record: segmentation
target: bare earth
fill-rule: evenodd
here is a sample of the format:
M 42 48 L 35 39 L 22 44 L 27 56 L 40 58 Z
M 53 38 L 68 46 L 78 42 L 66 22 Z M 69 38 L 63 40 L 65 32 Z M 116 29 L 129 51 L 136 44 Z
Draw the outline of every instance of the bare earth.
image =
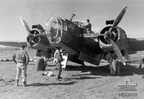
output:
M 59 81 L 55 80 L 55 76 L 44 76 L 40 75 L 44 72 L 37 72 L 36 69 L 34 61 L 29 63 L 27 72 L 28 76 L 27 82 L 28 86 L 24 88 L 22 86 L 22 82 L 20 82 L 20 86 L 16 87 L 15 84 L 16 65 L 12 61 L 6 62 L 0 62 L 0 99 L 144 99 L 143 95 L 144 93 L 144 78 L 141 77 L 144 75 L 144 69 L 138 69 L 138 64 L 139 54 L 135 54 L 130 58 L 134 61 L 130 65 L 124 66 L 121 67 L 121 76 L 111 76 L 109 70 L 107 63 L 103 62 L 100 65 L 100 67 L 97 67 L 90 64 L 86 63 L 87 66 L 83 67 L 80 65 L 69 62 L 68 63 L 68 67 L 65 71 L 64 69 L 62 73 L 63 80 Z M 57 73 L 56 66 L 51 62 L 49 62 L 49 66 L 47 66 L 46 71 L 53 71 L 56 76 Z M 1 51 L 0 54 L 2 58 L 4 57 L 11 58 L 11 55 L 16 51 Z M 121 90 L 120 85 L 126 85 L 127 80 L 128 81 L 127 85 L 131 85 L 131 87 L 127 88 L 127 91 Z M 35 54 L 35 51 L 30 51 L 30 57 L 33 58 Z M 130 90 L 130 89 L 134 88 L 135 90 L 134 91 Z

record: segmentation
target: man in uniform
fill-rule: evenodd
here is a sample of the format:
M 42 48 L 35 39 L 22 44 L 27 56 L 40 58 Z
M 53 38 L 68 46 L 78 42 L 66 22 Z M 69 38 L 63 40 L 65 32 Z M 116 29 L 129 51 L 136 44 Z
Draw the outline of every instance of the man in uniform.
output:
M 61 80 L 63 78 L 61 77 L 62 67 L 61 62 L 63 61 L 62 54 L 61 56 L 62 50 L 57 49 L 54 54 L 54 61 L 57 65 L 58 67 L 58 71 L 59 69 L 57 76 L 57 80 Z
M 85 27 L 87 33 L 91 33 L 92 31 L 91 30 L 92 24 L 91 24 L 89 19 L 86 20 L 87 24 L 86 23 Z
M 17 53 L 13 55 L 13 60 L 17 65 L 16 81 L 16 86 L 18 86 L 20 75 L 22 75 L 23 87 L 27 86 L 26 85 L 26 81 L 27 73 L 26 73 L 28 62 L 29 64 L 29 56 L 26 50 L 25 49 L 25 45 L 21 45 L 21 49 L 20 50 L 16 52 Z

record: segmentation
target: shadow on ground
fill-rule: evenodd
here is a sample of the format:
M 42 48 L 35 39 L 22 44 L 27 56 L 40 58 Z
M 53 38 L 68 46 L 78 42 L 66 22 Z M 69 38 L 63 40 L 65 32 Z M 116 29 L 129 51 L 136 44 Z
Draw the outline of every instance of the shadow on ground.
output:
M 73 76 L 69 78 L 65 78 L 65 81 L 78 80 L 91 79 L 97 79 L 102 77 L 86 77 L 85 74 L 81 74 L 83 75 L 71 75 Z
M 27 85 L 30 86 L 43 86 L 56 85 L 71 85 L 76 83 L 78 82 L 59 82 L 57 83 L 34 83 Z
M 72 65 L 68 65 L 66 69 L 64 70 L 69 71 L 80 71 L 84 73 L 85 72 L 91 72 L 88 74 L 82 74 L 85 75 L 96 75 L 109 76 L 110 75 L 109 66 L 107 65 L 98 67 L 90 66 L 78 66 L 74 65 L 76 66 Z
M 135 66 L 131 65 L 127 65 L 125 66 L 121 66 L 121 76 L 126 76 L 136 74 L 140 75 L 144 75 L 144 68 L 139 68 Z
M 64 70 L 69 71 L 76 71 L 87 72 L 91 72 L 88 74 L 82 74 L 85 75 L 96 75 L 107 76 L 111 76 L 109 68 L 109 65 L 105 65 L 97 67 L 91 66 L 78 66 L 68 65 L 66 69 Z M 143 75 L 144 73 L 144 68 L 142 68 L 140 69 L 135 66 L 131 65 L 127 65 L 125 66 L 121 66 L 120 69 L 120 76 L 126 76 L 136 74 Z

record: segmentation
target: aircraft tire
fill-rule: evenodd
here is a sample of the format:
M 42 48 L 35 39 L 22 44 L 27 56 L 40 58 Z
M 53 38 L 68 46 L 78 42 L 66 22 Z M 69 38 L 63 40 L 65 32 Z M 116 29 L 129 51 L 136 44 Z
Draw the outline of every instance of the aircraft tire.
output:
M 38 59 L 35 65 L 36 65 L 36 70 L 39 71 L 44 71 L 46 67 L 45 62 L 44 64 L 44 59 L 42 58 L 38 58 Z
M 116 76 L 120 76 L 120 67 L 121 63 L 117 60 L 116 61 Z
M 116 59 L 117 60 L 113 60 L 110 66 L 110 70 L 112 75 L 119 76 L 120 74 L 120 65 L 121 65 L 119 61 Z

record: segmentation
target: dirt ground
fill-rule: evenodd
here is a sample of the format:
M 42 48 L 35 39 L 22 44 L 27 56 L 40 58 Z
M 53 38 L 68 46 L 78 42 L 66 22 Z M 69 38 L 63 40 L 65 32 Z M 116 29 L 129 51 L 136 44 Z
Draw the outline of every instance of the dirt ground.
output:
M 37 72 L 36 69 L 34 61 L 29 63 L 27 72 L 28 76 L 27 81 L 28 86 L 24 88 L 23 86 L 22 88 L 22 82 L 20 82 L 20 86 L 16 87 L 15 84 L 16 65 L 12 61 L 6 62 L 0 62 L 0 99 L 144 99 L 143 97 L 144 91 L 144 78 L 142 78 L 144 74 L 144 69 L 139 69 L 138 66 L 138 60 L 132 60 L 134 61 L 130 65 L 124 66 L 121 67 L 121 76 L 111 76 L 110 73 L 108 65 L 104 62 L 100 63 L 100 67 L 97 67 L 87 63 L 85 67 L 69 62 L 68 63 L 68 67 L 65 71 L 64 69 L 62 73 L 63 80 L 58 82 L 55 78 L 57 73 L 56 66 L 51 62 L 48 63 L 50 64 L 46 67 L 46 71 L 50 71 L 54 72 L 54 76 L 46 76 L 40 75 L 44 72 Z M 132 59 L 137 59 L 135 54 L 135 58 L 133 56 Z M 2 54 L 4 52 L 1 52 L 1 56 Z

